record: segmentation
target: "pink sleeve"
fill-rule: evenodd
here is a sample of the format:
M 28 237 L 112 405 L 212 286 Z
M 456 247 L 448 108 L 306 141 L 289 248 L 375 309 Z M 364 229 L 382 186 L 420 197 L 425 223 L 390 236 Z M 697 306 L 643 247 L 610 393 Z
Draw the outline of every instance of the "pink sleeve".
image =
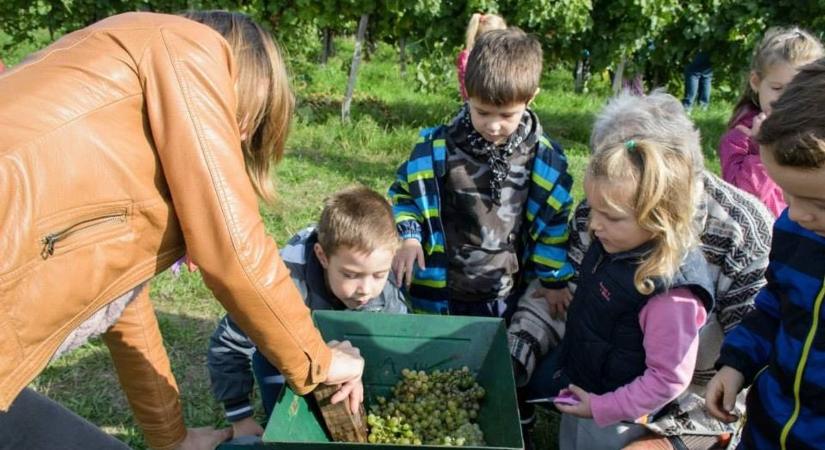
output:
M 687 288 L 676 288 L 650 299 L 640 313 L 639 319 L 644 335 L 643 343 L 646 354 L 646 369 L 643 374 L 630 383 L 606 394 L 591 396 L 591 408 L 594 420 L 600 426 L 605 426 L 622 421 L 634 421 L 662 407 L 682 393 L 689 385 L 695 366 L 697 354 L 699 329 L 705 322 L 707 314 L 700 300 Z
M 457 73 L 459 84 L 460 92 L 463 100 L 467 101 L 468 97 L 466 91 L 464 79 L 465 78 L 467 61 L 469 56 L 469 53 L 467 49 L 463 49 L 458 55 L 456 61 Z
M 754 195 L 767 206 L 777 218 L 786 206 L 781 188 L 769 177 L 761 160 L 758 145 L 742 131 L 734 127 L 727 131 L 721 140 L 719 152 L 723 179 L 741 189 Z

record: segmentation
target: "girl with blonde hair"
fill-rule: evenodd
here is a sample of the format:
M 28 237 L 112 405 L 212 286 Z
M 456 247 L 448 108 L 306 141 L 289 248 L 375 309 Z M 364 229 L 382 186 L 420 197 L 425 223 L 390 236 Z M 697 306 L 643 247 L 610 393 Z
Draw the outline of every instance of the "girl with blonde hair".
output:
M 645 133 L 616 140 L 620 133 L 604 129 L 606 120 L 617 130 L 629 125 L 611 113 L 647 100 L 624 94 L 607 106 L 600 119 L 602 133 L 592 138 L 593 153 L 585 174 L 584 187 L 590 210 L 589 227 L 593 240 L 579 267 L 576 292 L 568 311 L 565 333 L 558 353 L 563 386 L 555 405 L 563 414 L 560 436 L 560 449 L 617 449 L 648 433 L 641 423 L 675 399 L 688 387 L 696 361 L 699 331 L 713 305 L 713 282 L 704 257 L 698 247 L 697 231 L 693 222 L 697 200 L 694 161 L 681 149 L 674 148 L 664 133 L 655 133 L 668 127 L 655 123 L 640 127 Z M 665 122 L 666 115 L 656 119 Z
M 466 32 L 465 48 L 460 51 L 456 60 L 456 65 L 460 91 L 463 100 L 466 101 L 468 97 L 465 86 L 465 78 L 467 62 L 471 51 L 478 36 L 487 31 L 494 30 L 506 29 L 507 25 L 504 19 L 498 15 L 492 14 L 474 13 L 471 17 Z

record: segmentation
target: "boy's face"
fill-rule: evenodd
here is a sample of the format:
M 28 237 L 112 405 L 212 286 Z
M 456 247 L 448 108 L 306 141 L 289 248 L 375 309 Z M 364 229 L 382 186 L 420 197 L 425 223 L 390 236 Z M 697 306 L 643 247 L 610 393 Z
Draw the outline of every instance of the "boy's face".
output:
M 391 247 L 378 248 L 370 253 L 366 253 L 349 248 L 339 248 L 331 255 L 326 254 L 320 244 L 315 243 L 314 251 L 325 271 L 325 276 L 328 287 L 334 296 L 340 300 L 348 309 L 359 309 L 382 292 L 387 281 L 395 249 Z
M 471 96 L 468 100 L 471 119 L 472 124 L 475 130 L 486 140 L 497 145 L 504 143 L 508 137 L 516 131 L 522 116 L 527 107 L 527 103 L 521 102 L 516 102 L 498 106 L 486 103 Z
M 782 166 L 775 161 L 769 148 L 762 147 L 760 152 L 762 161 L 769 175 L 783 190 L 784 196 L 789 208 L 788 212 L 790 219 L 796 222 L 801 226 L 821 236 L 825 236 L 825 168 L 811 169 Z

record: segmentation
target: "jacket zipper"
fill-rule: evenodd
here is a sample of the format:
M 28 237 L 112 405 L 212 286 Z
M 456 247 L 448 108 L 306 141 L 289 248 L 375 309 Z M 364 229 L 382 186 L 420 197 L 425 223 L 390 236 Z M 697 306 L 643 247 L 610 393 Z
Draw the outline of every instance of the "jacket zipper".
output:
M 794 400 L 794 407 L 793 412 L 783 428 L 780 437 L 780 445 L 782 450 L 787 450 L 787 440 L 791 430 L 797 420 L 801 408 L 800 397 L 800 393 L 802 378 L 809 354 L 819 325 L 819 321 L 823 300 L 825 296 L 825 279 L 817 296 L 813 306 L 812 317 L 812 324 L 804 343 L 798 364 L 796 369 L 793 388 Z
M 591 274 L 595 274 L 599 267 L 603 261 L 604 257 L 604 255 L 605 254 L 601 253 L 598 258 L 592 269 Z
M 80 231 L 97 226 L 109 223 L 121 223 L 125 221 L 126 212 L 119 212 L 96 217 L 84 220 L 74 224 L 62 230 L 48 234 L 41 239 L 43 247 L 41 251 L 41 257 L 45 260 L 54 254 L 55 245 L 59 242 Z

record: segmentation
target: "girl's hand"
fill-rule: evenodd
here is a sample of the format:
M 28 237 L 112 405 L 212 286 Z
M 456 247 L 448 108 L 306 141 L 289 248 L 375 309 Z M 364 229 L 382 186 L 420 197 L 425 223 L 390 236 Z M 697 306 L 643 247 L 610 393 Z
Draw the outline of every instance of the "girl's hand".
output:
M 233 439 L 242 436 L 263 436 L 264 430 L 258 422 L 251 416 L 232 423 Z
M 409 287 L 412 282 L 414 265 L 416 262 L 421 269 L 425 269 L 424 253 L 420 242 L 416 239 L 405 239 L 402 244 L 401 248 L 395 254 L 392 264 L 392 269 L 396 276 L 396 285 Z
M 332 404 L 348 399 L 350 409 L 354 414 L 358 414 L 364 395 L 364 391 L 361 378 L 364 370 L 364 360 L 361 356 L 358 348 L 351 345 L 349 341 L 331 341 L 327 343 L 332 351 L 332 360 L 328 371 L 327 378 L 324 383 L 330 385 L 341 385 L 339 389 L 330 399 Z
M 568 287 L 564 287 L 560 289 L 549 289 L 539 286 L 532 294 L 532 298 L 543 298 L 549 305 L 551 317 L 555 319 L 563 319 L 568 308 L 573 297 L 572 293 Z
M 742 132 L 747 136 L 755 139 L 758 135 L 762 124 L 767 117 L 767 115 L 765 112 L 761 112 L 761 113 L 754 117 L 751 128 L 748 128 L 740 124 L 735 127 Z
M 710 381 L 707 386 L 705 398 L 706 404 L 706 408 L 712 416 L 726 423 L 737 421 L 738 417 L 730 412 L 734 410 L 737 393 L 741 390 L 744 383 L 744 377 L 741 372 L 728 366 L 723 366 Z
M 570 414 L 577 417 L 584 418 L 593 418 L 590 402 L 590 394 L 576 385 L 570 384 L 567 389 L 562 389 L 559 393 L 559 395 L 572 394 L 579 398 L 579 403 L 574 405 L 566 405 L 555 403 L 556 408 L 563 413 Z

